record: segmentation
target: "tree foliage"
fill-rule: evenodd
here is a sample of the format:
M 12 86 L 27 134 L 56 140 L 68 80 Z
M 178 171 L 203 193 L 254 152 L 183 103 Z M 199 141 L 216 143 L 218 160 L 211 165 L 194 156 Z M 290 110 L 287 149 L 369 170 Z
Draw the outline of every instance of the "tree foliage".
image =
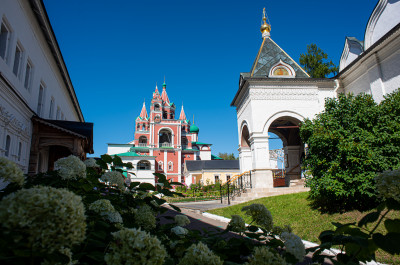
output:
M 335 75 L 338 71 L 338 67 L 331 61 L 328 62 L 328 55 L 321 50 L 316 44 L 312 44 L 307 46 L 307 54 L 300 54 L 300 63 L 307 73 L 313 78 L 324 78 L 331 74 L 331 73 Z
M 304 164 L 311 176 L 306 177 L 306 185 L 311 188 L 310 195 L 316 206 L 333 210 L 333 206 L 343 209 L 360 209 L 372 207 L 376 201 L 376 193 L 374 187 L 374 178 L 377 172 L 400 167 L 400 95 L 398 91 L 389 95 L 378 105 L 370 95 L 341 95 L 337 98 L 328 98 L 325 103 L 325 110 L 313 120 L 306 119 L 300 129 L 302 140 L 308 144 L 309 148 Z
M 224 152 L 226 153 L 221 153 L 221 151 L 218 155 L 218 157 L 222 158 L 224 160 L 238 160 L 237 156 L 236 158 L 234 154 L 235 153 L 229 153 L 231 154 Z

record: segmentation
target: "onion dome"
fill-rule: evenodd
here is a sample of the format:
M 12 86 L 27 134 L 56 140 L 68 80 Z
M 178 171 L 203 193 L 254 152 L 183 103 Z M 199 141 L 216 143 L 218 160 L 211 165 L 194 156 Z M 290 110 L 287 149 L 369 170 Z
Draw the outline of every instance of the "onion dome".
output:
M 190 126 L 190 132 L 193 133 L 199 133 L 199 128 L 194 124 Z
M 260 30 L 262 34 L 262 38 L 269 37 L 270 37 L 270 34 L 271 28 L 270 24 L 267 23 L 267 19 L 265 9 L 264 7 L 263 12 L 263 24 L 261 26 Z

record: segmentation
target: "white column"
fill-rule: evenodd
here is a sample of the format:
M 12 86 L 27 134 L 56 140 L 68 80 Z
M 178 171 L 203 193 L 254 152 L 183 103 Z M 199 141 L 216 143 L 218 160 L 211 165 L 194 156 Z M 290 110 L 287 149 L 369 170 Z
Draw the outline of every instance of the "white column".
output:
M 254 188 L 273 188 L 273 182 L 272 171 L 270 167 L 269 154 L 269 142 L 268 140 L 269 136 L 264 134 L 255 134 L 250 136 L 250 139 L 252 158 L 252 179 Z
M 251 170 L 252 170 L 252 153 L 250 148 L 248 147 L 241 147 L 237 150 L 239 151 L 240 171 L 242 173 Z

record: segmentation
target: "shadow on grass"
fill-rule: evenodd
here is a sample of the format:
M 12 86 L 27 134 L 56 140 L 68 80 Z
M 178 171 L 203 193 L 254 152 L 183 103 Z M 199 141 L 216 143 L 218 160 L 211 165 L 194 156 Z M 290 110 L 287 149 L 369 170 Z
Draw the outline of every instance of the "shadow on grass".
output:
M 309 194 L 307 198 L 310 208 L 318 211 L 323 214 L 330 214 L 343 213 L 356 210 L 363 212 L 368 211 L 377 207 L 378 203 L 375 198 L 365 198 L 365 196 L 358 196 L 351 198 L 335 198 L 332 196 L 323 196 L 313 197 Z

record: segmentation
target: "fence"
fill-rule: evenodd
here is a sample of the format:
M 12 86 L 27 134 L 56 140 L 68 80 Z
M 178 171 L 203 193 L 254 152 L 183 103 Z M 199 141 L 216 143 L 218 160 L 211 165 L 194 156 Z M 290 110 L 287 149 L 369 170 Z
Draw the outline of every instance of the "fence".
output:
M 228 205 L 230 205 L 231 200 L 239 196 L 247 189 L 252 188 L 252 180 L 251 171 L 247 171 L 243 173 L 238 175 L 234 176 L 225 183 L 224 184 L 220 186 L 220 199 L 222 204 L 223 202 L 223 198 L 226 198 L 227 200 Z

